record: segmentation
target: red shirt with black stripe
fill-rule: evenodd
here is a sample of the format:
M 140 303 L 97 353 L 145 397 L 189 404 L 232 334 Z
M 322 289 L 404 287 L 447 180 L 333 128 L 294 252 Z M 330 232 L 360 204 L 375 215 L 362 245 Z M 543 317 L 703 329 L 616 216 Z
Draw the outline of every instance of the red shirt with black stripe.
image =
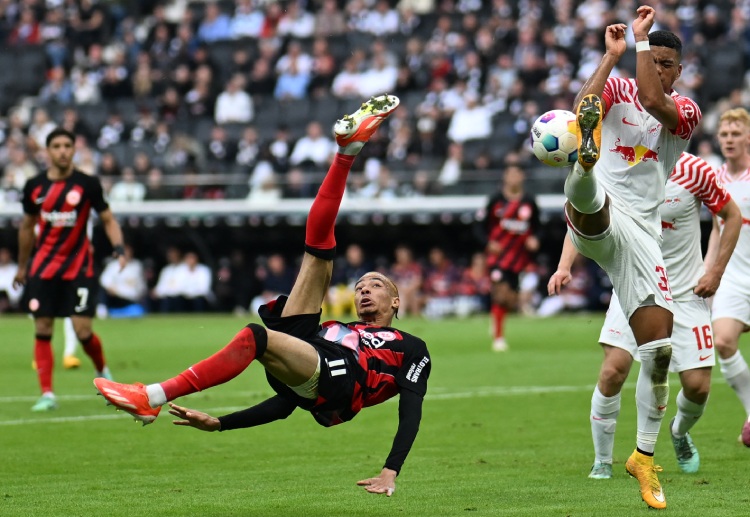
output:
M 533 196 L 525 194 L 519 199 L 513 200 L 508 200 L 502 192 L 498 192 L 488 202 L 485 221 L 488 240 L 498 243 L 501 250 L 497 255 L 488 256 L 488 267 L 516 273 L 522 272 L 531 261 L 532 257 L 526 246 L 526 240 L 537 233 L 539 226 L 539 210 Z
M 93 255 L 86 229 L 92 208 L 99 213 L 110 208 L 104 198 L 102 186 L 98 178 L 90 176 L 78 170 L 73 170 L 72 174 L 62 180 L 49 180 L 46 171 L 28 180 L 24 188 L 22 203 L 24 213 L 37 218 L 38 230 L 33 257 L 29 271 L 29 276 L 47 280 L 56 279 L 71 280 L 81 277 L 92 277 L 94 273 Z

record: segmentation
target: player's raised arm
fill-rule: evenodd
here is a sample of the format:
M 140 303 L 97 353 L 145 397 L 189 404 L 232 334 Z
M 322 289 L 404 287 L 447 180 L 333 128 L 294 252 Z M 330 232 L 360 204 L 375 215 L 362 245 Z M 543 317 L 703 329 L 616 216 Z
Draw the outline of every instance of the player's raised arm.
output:
M 680 120 L 677 106 L 670 94 L 672 84 L 680 75 L 682 68 L 680 61 L 681 48 L 677 49 L 662 46 L 661 42 L 650 44 L 649 32 L 654 24 L 656 12 L 651 6 L 642 6 L 637 9 L 638 16 L 633 23 L 632 27 L 636 45 L 636 78 L 638 82 L 638 99 L 645 109 L 668 129 L 673 130 L 677 128 Z
M 601 61 L 590 78 L 585 83 L 576 97 L 574 102 L 574 106 L 578 106 L 582 99 L 587 95 L 594 94 L 601 97 L 606 82 L 612 71 L 626 50 L 625 32 L 627 27 L 625 24 L 619 23 L 607 26 L 605 30 L 605 53 Z M 604 107 L 605 111 L 608 109 L 608 105 Z

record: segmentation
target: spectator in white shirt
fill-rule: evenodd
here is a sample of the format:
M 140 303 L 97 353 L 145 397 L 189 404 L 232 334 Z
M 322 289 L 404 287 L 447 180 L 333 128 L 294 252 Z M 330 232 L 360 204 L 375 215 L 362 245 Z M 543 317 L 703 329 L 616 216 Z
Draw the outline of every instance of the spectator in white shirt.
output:
M 257 3 L 252 0 L 238 0 L 236 6 L 235 12 L 230 24 L 230 30 L 233 38 L 241 38 L 245 37 L 258 38 L 264 26 L 265 16 L 262 10 L 257 8 Z
M 14 279 L 18 268 L 17 264 L 13 261 L 9 248 L 0 248 L 0 313 L 18 309 L 20 300 L 22 295 L 22 288 L 16 288 L 14 285 Z
M 299 4 L 293 1 L 287 4 L 286 11 L 279 22 L 277 27 L 278 35 L 282 37 L 288 36 L 294 38 L 308 38 L 312 36 L 315 28 L 315 19 L 313 15 L 301 8 Z
M 295 145 L 289 160 L 292 166 L 300 166 L 311 165 L 315 168 L 325 167 L 329 162 L 334 151 L 337 148 L 333 140 L 326 136 L 319 122 L 315 121 L 308 123 L 305 136 L 299 139 Z
M 147 289 L 143 266 L 140 260 L 134 258 L 132 246 L 125 244 L 124 249 L 127 262 L 122 270 L 118 261 L 112 260 L 107 263 L 100 277 L 100 283 L 104 290 L 103 295 L 103 302 L 110 317 L 138 317 L 144 315 L 144 310 L 141 304 Z
M 343 68 L 334 78 L 331 88 L 333 95 L 339 98 L 350 99 L 362 97 L 360 93 L 363 89 L 363 76 L 358 69 L 358 63 L 355 57 L 349 57 L 345 62 Z
M 364 17 L 360 24 L 360 30 L 379 36 L 383 35 L 392 34 L 398 31 L 399 27 L 399 17 L 398 12 L 390 7 L 388 0 L 378 0 L 373 10 L 369 11 Z
M 157 283 L 152 292 L 152 298 L 155 310 L 167 313 L 180 312 L 183 310 L 184 304 L 180 294 L 180 269 L 182 266 L 182 255 L 180 251 L 177 247 L 172 246 L 167 249 L 166 256 L 167 263 L 161 270 L 159 274 Z
M 371 67 L 365 72 L 362 75 L 360 91 L 360 96 L 367 98 L 371 96 L 378 95 L 394 90 L 398 77 L 398 71 L 397 67 L 388 65 L 386 53 L 378 53 L 373 56 Z
M 242 74 L 236 73 L 230 80 L 227 85 L 225 90 L 217 97 L 214 116 L 216 123 L 220 124 L 231 123 L 248 123 L 254 118 L 254 106 L 251 96 L 243 89 L 245 85 L 245 79 Z
M 466 107 L 457 109 L 452 116 L 448 131 L 448 137 L 454 142 L 463 143 L 470 140 L 485 139 L 489 138 L 492 133 L 492 118 L 494 114 L 492 109 L 479 103 L 479 98 L 475 93 L 471 92 L 466 94 Z
M 209 310 L 210 304 L 213 298 L 213 294 L 211 289 L 212 281 L 212 274 L 210 268 L 203 264 L 199 263 L 198 255 L 194 252 L 186 252 L 183 262 L 179 270 L 178 276 L 180 284 L 180 292 L 186 303 L 185 308 L 187 312 L 205 312 Z
M 135 173 L 132 167 L 125 167 L 122 172 L 122 176 L 120 180 L 114 183 L 109 193 L 109 200 L 113 202 L 139 202 L 144 200 L 146 193 L 146 186 L 137 180 Z

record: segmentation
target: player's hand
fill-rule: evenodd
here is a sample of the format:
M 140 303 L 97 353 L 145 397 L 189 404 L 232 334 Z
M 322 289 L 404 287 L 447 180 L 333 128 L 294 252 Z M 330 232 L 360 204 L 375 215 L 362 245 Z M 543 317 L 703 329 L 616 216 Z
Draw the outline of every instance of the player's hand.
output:
M 380 475 L 376 477 L 358 481 L 356 485 L 363 486 L 365 490 L 371 493 L 381 494 L 385 494 L 389 497 L 395 492 L 396 488 L 395 480 L 397 475 L 397 473 L 391 469 L 383 468 Z
M 203 431 L 211 432 L 220 430 L 220 421 L 216 418 L 202 412 L 182 407 L 172 403 L 168 403 L 170 408 L 169 413 L 183 420 L 174 420 L 173 425 L 184 426 L 190 426 Z
M 17 289 L 26 284 L 26 272 L 25 268 L 21 268 L 19 267 L 15 276 L 13 280 L 13 287 Z
M 569 269 L 565 269 L 559 268 L 551 277 L 548 283 L 548 295 L 551 296 L 558 294 L 560 294 L 562 287 L 568 284 L 572 279 L 571 273 Z
M 489 255 L 498 255 L 502 250 L 502 248 L 498 242 L 494 241 L 489 241 L 486 247 L 486 253 Z
M 708 272 L 701 277 L 693 291 L 698 296 L 702 298 L 709 298 L 715 294 L 720 284 L 721 276 Z
M 614 24 L 607 26 L 605 33 L 605 48 L 607 53 L 618 58 L 622 56 L 625 52 L 627 47 L 625 37 L 627 26 L 624 24 L 620 23 L 618 24 Z
M 539 247 L 540 247 L 540 243 L 537 237 L 532 235 L 528 237 L 527 238 L 525 242 L 525 248 L 532 253 L 538 251 Z
M 648 41 L 648 34 L 654 23 L 655 19 L 655 11 L 652 7 L 645 5 L 638 7 L 637 12 L 638 16 L 634 21 L 632 25 L 633 33 L 636 41 Z

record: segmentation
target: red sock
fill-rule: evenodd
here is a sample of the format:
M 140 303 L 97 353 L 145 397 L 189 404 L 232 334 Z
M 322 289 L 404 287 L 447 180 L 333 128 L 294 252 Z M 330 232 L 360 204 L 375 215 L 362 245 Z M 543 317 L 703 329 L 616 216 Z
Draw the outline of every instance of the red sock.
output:
M 307 219 L 305 244 L 311 248 L 330 250 L 336 247 L 334 232 L 334 226 L 346 185 L 348 174 L 356 157 L 337 153 L 321 185 L 312 205 Z
M 34 356 L 36 364 L 38 377 L 42 393 L 52 392 L 52 375 L 54 363 L 54 359 L 51 347 L 51 336 L 45 336 L 35 335 L 35 341 Z
M 199 362 L 175 377 L 160 384 L 165 393 L 168 401 L 227 382 L 243 372 L 256 357 L 261 357 L 265 351 L 267 342 L 267 335 L 264 327 L 256 324 L 250 324 L 239 332 L 230 343 L 213 355 Z
M 91 358 L 97 372 L 101 372 L 104 368 L 106 364 L 103 353 L 103 349 L 99 337 L 93 332 L 87 340 L 81 342 L 84 352 Z
M 507 312 L 506 308 L 496 304 L 492 304 L 491 309 L 491 313 L 493 318 L 494 324 L 494 337 L 497 338 L 503 337 L 504 331 L 504 319 Z

